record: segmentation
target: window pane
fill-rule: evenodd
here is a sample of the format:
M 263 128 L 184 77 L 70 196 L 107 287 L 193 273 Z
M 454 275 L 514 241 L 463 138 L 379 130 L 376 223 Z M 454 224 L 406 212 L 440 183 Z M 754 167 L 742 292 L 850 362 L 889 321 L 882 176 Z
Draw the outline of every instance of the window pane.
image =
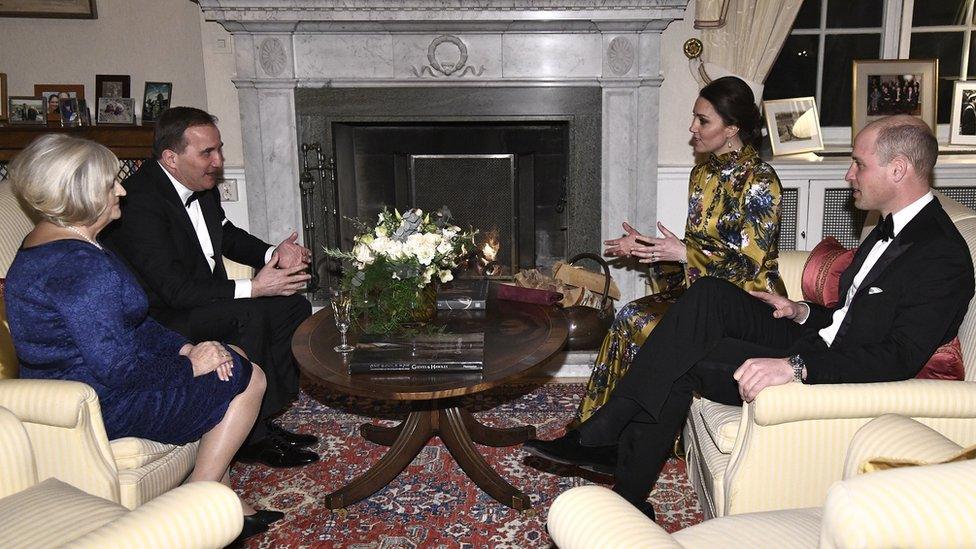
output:
M 976 33 L 972 33 L 970 40 L 970 46 L 969 57 L 968 72 L 969 78 L 976 77 Z
M 949 123 L 950 107 L 953 86 L 952 82 L 958 78 L 961 62 L 963 32 L 947 32 L 943 33 L 911 33 L 910 59 L 927 59 L 934 58 L 939 59 L 938 106 L 938 123 Z
M 763 95 L 764 99 L 778 99 L 808 96 L 816 96 L 816 84 L 818 45 L 818 36 L 794 35 L 788 37 L 766 80 Z
M 965 11 L 967 0 L 950 0 L 926 1 L 916 1 L 914 5 L 912 27 L 943 25 L 955 25 L 964 24 L 963 20 L 965 15 Z
M 828 0 L 826 24 L 828 28 L 882 27 L 884 0 Z
M 820 105 L 822 126 L 851 126 L 852 66 L 853 59 L 880 59 L 881 34 L 853 34 L 851 35 L 835 35 L 826 37 L 823 76 L 823 86 Z
M 820 25 L 820 20 L 821 0 L 804 0 L 794 22 L 793 29 L 807 29 L 811 28 L 818 29 Z

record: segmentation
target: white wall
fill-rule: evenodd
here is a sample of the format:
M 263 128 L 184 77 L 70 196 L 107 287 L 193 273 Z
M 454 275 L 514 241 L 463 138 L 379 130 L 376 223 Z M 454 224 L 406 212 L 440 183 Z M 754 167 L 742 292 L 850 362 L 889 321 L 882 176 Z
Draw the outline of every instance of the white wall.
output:
M 700 84 L 696 81 L 693 69 L 697 64 L 691 65 L 682 50 L 684 42 L 690 38 L 701 38 L 701 31 L 693 28 L 696 0 L 691 0 L 687 6 L 684 20 L 673 21 L 665 30 L 662 36 L 662 51 L 661 68 L 663 79 L 661 91 L 659 131 L 659 149 L 658 158 L 659 166 L 695 164 L 688 128 L 691 122 L 691 114 Z
M 37 83 L 83 84 L 89 105 L 94 105 L 95 74 L 126 74 L 131 76 L 131 96 L 135 98 L 137 116 L 141 116 L 141 106 L 145 80 L 173 82 L 172 104 L 206 108 L 207 102 L 201 41 L 200 11 L 197 5 L 187 0 L 97 0 L 98 19 L 91 20 L 26 18 L 0 18 L 0 72 L 6 72 L 10 95 L 33 95 L 33 85 Z

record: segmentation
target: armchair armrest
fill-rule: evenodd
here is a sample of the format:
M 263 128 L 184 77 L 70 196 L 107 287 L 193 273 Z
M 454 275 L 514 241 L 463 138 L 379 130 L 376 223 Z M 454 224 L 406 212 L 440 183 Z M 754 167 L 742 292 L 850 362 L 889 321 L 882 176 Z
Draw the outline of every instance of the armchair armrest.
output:
M 12 412 L 0 406 L 0 446 L 3 450 L 0 454 L 0 499 L 12 494 L 19 492 L 36 484 L 37 478 L 30 441 L 22 424 Z
M 236 538 L 243 526 L 243 513 L 239 498 L 231 489 L 217 482 L 193 482 L 179 487 L 150 501 L 134 510 L 69 544 L 73 548 L 157 548 L 161 549 L 173 547 L 196 548 L 216 548 L 225 546 Z
M 54 477 L 88 493 L 116 502 L 121 501 L 117 469 L 103 424 L 97 395 L 91 387 L 83 383 L 57 380 L 21 379 L 0 380 L 0 405 L 8 409 L 23 423 L 33 448 L 38 478 L 42 479 Z
M 614 547 L 640 549 L 673 549 L 682 547 L 664 530 L 616 493 L 604 487 L 591 485 L 572 488 L 556 498 L 549 510 L 547 526 L 554 543 L 561 549 L 586 549 L 594 547 Z
M 894 382 L 813 385 L 787 384 L 764 389 L 748 407 L 755 423 L 764 426 L 769 426 L 805 420 L 871 418 L 890 413 L 913 417 L 946 418 L 976 418 L 976 383 L 957 381 L 912 379 Z

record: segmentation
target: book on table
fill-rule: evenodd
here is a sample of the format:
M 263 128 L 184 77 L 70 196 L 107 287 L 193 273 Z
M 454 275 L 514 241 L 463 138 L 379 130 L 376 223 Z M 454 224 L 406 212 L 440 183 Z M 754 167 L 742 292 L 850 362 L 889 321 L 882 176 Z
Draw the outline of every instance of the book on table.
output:
M 438 289 L 436 300 L 437 310 L 485 310 L 488 291 L 488 279 L 478 278 L 480 279 L 459 279 L 443 285 Z
M 363 336 L 357 344 L 349 359 L 349 373 L 420 372 L 480 372 L 484 365 L 484 332 L 474 333 L 447 333 L 373 336 Z

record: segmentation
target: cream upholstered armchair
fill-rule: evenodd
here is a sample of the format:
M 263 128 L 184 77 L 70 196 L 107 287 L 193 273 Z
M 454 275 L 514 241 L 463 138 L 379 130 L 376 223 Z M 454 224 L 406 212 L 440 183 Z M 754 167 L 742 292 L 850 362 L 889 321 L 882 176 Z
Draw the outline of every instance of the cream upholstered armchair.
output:
M 693 402 L 684 431 L 689 475 L 698 494 L 706 517 L 720 516 L 757 511 L 821 506 L 831 484 L 842 477 L 845 450 L 857 429 L 876 416 L 893 413 L 915 418 L 960 444 L 969 445 L 976 442 L 976 307 L 971 306 L 959 331 L 966 373 L 964 381 L 914 380 L 866 384 L 808 385 L 792 384 L 769 388 L 761 392 L 753 403 L 740 407 L 722 405 L 700 397 Z M 936 193 L 943 206 L 969 245 L 971 254 L 976 258 L 976 213 L 955 201 Z M 787 252 L 782 254 L 780 266 L 791 298 L 801 299 L 800 280 L 807 252 Z M 866 232 L 873 227 L 870 216 Z
M 851 444 L 844 467 L 846 480 L 836 482 L 828 489 L 825 506 L 742 514 L 713 519 L 670 535 L 615 493 L 601 486 L 586 486 L 574 488 L 559 496 L 551 506 L 548 517 L 548 530 L 559 549 L 588 549 L 594 547 L 640 549 L 742 547 L 757 548 L 780 548 L 972 547 L 976 532 L 976 461 L 970 461 L 902 468 L 861 475 L 858 470 L 871 459 L 936 463 L 958 456 L 961 448 L 935 431 L 903 416 L 886 415 L 869 422 L 856 435 Z
M 132 512 L 115 502 L 88 493 L 57 478 L 48 478 L 39 472 L 37 461 L 46 457 L 33 446 L 24 425 L 12 412 L 0 406 L 0 525 L 0 547 L 37 549 L 50 547 L 101 548 L 129 547 L 136 548 L 212 548 L 221 547 L 232 541 L 242 529 L 243 521 L 240 500 L 230 489 L 216 482 L 200 482 L 181 486 Z M 71 459 L 74 453 L 67 450 L 59 459 Z

